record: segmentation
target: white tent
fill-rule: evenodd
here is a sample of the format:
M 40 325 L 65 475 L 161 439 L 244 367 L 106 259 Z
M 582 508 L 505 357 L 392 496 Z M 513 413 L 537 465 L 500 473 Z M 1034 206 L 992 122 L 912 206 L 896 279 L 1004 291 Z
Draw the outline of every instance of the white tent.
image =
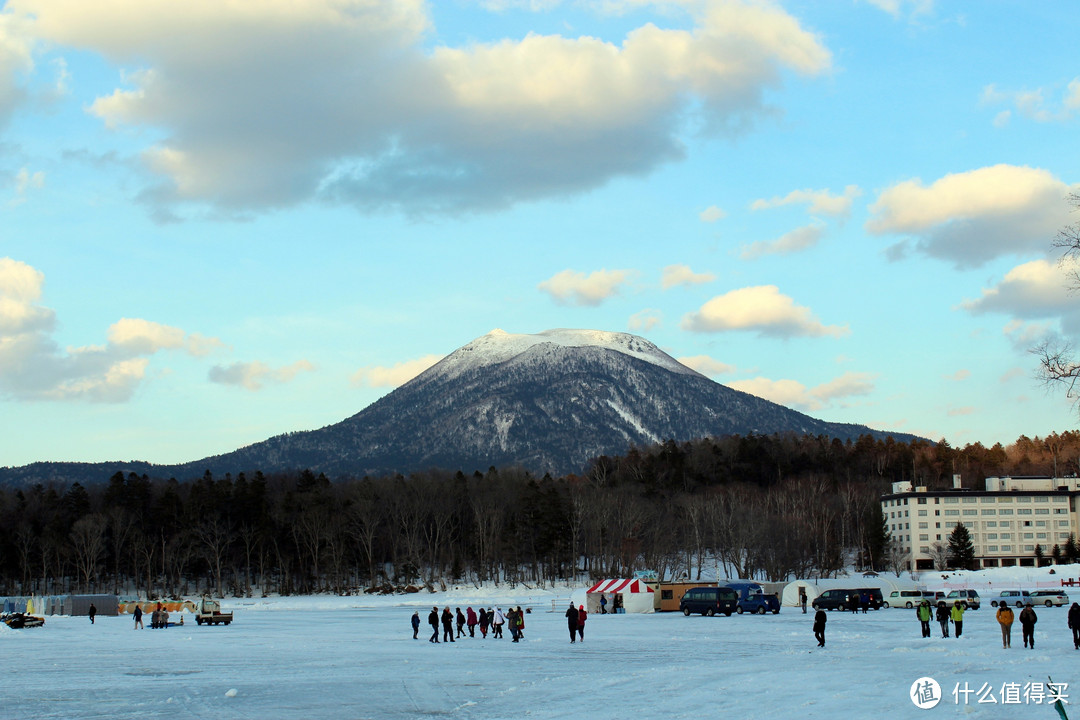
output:
M 586 592 L 587 601 L 586 608 L 589 613 L 600 613 L 600 599 L 603 594 L 607 599 L 607 612 L 613 612 L 616 595 L 621 597 L 622 606 L 627 613 L 649 613 L 654 612 L 654 591 L 646 582 L 636 579 L 612 579 L 599 581 Z
M 785 585 L 781 597 L 781 604 L 785 606 L 799 606 L 799 587 L 805 588 L 808 606 L 817 597 L 826 590 L 840 588 L 880 588 L 886 601 L 892 591 L 919 589 L 911 579 L 891 577 L 854 575 L 840 578 L 814 579 L 798 579 Z

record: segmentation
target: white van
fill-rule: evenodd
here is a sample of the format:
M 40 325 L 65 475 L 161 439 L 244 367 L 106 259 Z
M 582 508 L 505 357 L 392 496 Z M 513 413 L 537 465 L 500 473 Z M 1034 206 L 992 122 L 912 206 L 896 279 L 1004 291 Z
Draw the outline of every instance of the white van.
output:
M 900 591 L 892 591 L 889 595 L 884 598 L 883 606 L 887 608 L 891 607 L 898 608 L 912 608 L 921 603 L 924 598 L 923 593 L 917 590 L 902 590 Z
M 991 601 L 992 606 L 1015 604 L 1016 607 L 1022 607 L 1031 601 L 1031 597 L 1029 591 L 1023 590 L 1005 590 L 1000 592 L 999 596 Z

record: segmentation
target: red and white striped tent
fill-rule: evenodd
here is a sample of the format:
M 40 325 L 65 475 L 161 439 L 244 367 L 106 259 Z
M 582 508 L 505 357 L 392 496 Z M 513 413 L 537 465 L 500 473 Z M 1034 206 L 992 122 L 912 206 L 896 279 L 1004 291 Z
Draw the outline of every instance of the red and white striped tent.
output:
M 650 613 L 655 611 L 654 602 L 655 595 L 652 588 L 643 580 L 635 579 L 612 579 L 600 581 L 587 590 L 587 610 L 591 613 L 600 613 L 600 599 L 603 594 L 607 599 L 607 612 L 612 612 L 616 593 L 622 596 L 622 605 L 627 613 Z

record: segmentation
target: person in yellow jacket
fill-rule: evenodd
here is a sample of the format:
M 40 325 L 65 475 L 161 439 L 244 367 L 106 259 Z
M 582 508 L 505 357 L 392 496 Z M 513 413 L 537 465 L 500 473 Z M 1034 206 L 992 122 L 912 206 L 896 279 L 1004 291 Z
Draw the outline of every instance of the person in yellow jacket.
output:
M 1001 626 L 1003 646 L 1006 649 L 1011 647 L 1011 628 L 1014 621 L 1014 615 L 1012 609 L 1003 601 L 999 607 L 996 616 L 998 621 Z
M 962 635 L 963 616 L 965 608 L 958 599 L 956 600 L 950 612 L 950 616 L 954 624 L 955 632 L 955 637 L 958 638 Z

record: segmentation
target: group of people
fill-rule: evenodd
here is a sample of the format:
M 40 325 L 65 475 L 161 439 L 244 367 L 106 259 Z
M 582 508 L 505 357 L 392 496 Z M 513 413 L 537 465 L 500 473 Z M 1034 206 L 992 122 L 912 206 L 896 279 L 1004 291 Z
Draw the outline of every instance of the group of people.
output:
M 490 609 L 479 608 L 478 612 L 469 607 L 463 612 L 459 606 L 454 614 L 448 606 L 440 613 L 436 606 L 428 615 L 428 622 L 433 632 L 428 642 L 439 643 L 440 624 L 442 628 L 442 642 L 455 642 L 457 638 L 463 637 L 467 628 L 469 637 L 474 637 L 478 627 L 482 637 L 486 639 L 490 628 L 493 638 L 502 638 L 504 625 L 508 626 L 514 642 L 519 642 L 523 635 L 525 613 L 519 605 L 516 609 L 512 607 L 505 613 L 500 608 Z M 418 610 L 411 618 L 414 639 L 418 639 L 420 624 L 420 618 Z
M 923 600 L 916 608 L 916 614 L 921 626 L 922 638 L 929 638 L 931 634 L 930 623 L 931 619 L 936 619 L 940 626 L 943 638 L 949 638 L 949 622 L 953 623 L 955 630 L 955 637 L 961 637 L 963 628 L 963 616 L 967 608 L 958 600 L 950 607 L 943 603 L 939 603 L 935 611 L 931 606 L 929 600 Z
M 565 614 L 567 621 L 571 644 L 575 643 L 575 639 L 579 638 L 583 643 L 585 623 L 587 619 L 587 612 L 582 604 L 577 609 L 571 600 L 568 609 Z
M 943 638 L 950 638 L 949 625 L 951 620 L 957 638 L 961 637 L 963 628 L 963 616 L 967 608 L 958 600 L 950 607 L 943 603 L 939 603 L 935 611 L 931 606 L 929 600 L 923 600 L 916 608 L 916 616 L 920 623 L 923 638 L 929 638 L 931 634 L 930 621 L 935 618 L 940 626 Z M 1017 618 L 1007 603 L 1001 603 L 996 612 L 996 618 L 1001 629 L 1003 648 L 1011 648 L 1011 632 L 1014 621 L 1018 619 L 1021 625 L 1024 648 L 1034 649 L 1035 642 L 1034 628 L 1038 618 L 1032 604 L 1028 602 Z M 1073 602 L 1068 613 L 1068 626 L 1072 631 L 1074 648 L 1080 649 L 1080 604 Z M 827 616 L 824 610 L 818 610 L 815 615 L 813 630 L 819 647 L 825 647 L 825 628 L 827 621 Z

